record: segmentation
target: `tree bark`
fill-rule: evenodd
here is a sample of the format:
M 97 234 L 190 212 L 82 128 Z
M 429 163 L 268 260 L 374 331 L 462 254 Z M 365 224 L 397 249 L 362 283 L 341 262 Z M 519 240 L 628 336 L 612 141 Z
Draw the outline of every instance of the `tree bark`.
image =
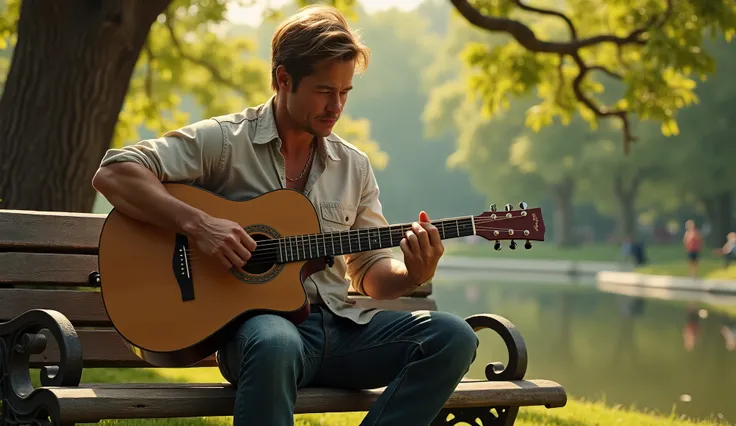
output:
M 629 236 L 636 239 L 636 199 L 642 179 L 641 175 L 634 176 L 628 186 L 624 184 L 624 176 L 618 174 L 614 177 L 613 184 L 613 191 L 616 198 L 619 209 L 619 216 L 617 220 L 618 223 L 619 233 L 622 237 Z
M 733 221 L 733 203 L 734 201 L 732 192 L 723 192 L 703 199 L 708 220 L 711 226 L 711 231 L 706 239 L 706 243 L 713 248 L 720 248 L 726 241 L 726 236 L 728 232 L 735 231 L 732 227 Z
M 553 186 L 553 191 L 555 203 L 555 215 L 554 222 L 555 228 L 554 235 L 558 246 L 563 247 L 568 247 L 574 245 L 573 230 L 573 208 L 572 201 L 574 190 L 574 183 L 571 179 L 567 178 L 561 182 Z
M 153 22 L 171 0 L 46 1 L 40 0 L 25 0 L 22 4 L 17 33 L 18 37 L 0 106 L 0 208 L 57 211 L 88 212 L 92 209 L 96 193 L 91 185 L 91 179 L 104 153 L 109 147 L 135 65 Z

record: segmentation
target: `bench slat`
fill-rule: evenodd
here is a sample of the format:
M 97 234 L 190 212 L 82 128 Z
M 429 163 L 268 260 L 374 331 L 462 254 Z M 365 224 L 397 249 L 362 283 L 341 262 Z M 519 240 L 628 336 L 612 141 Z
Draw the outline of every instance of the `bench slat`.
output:
M 234 388 L 228 384 L 121 384 L 97 386 L 90 385 L 73 388 L 56 387 L 43 389 L 54 393 L 60 401 L 62 421 L 95 422 L 105 419 L 160 418 L 214 416 L 231 416 L 234 404 Z M 518 406 L 545 405 L 550 408 L 565 406 L 567 398 L 564 389 L 556 382 L 546 380 L 495 381 L 467 381 L 460 384 L 444 406 L 448 408 L 513 405 Z M 295 413 L 309 413 L 367 411 L 385 389 L 359 390 L 349 390 L 318 388 L 304 388 L 298 392 Z
M 89 273 L 98 270 L 97 255 L 38 253 L 12 252 L 0 253 L 0 283 L 17 285 L 30 284 L 50 284 L 72 286 L 91 286 L 88 282 Z M 431 284 L 415 289 L 410 295 L 416 297 L 424 297 L 431 294 L 432 288 Z M 351 286 L 350 294 L 358 294 Z
M 97 255 L 71 254 L 31 253 L 15 252 L 0 253 L 0 283 L 17 285 L 30 284 L 51 284 L 75 286 L 90 286 L 88 279 L 89 274 L 98 269 Z
M 136 356 L 124 342 L 121 336 L 113 329 L 81 329 L 77 331 L 82 347 L 84 368 L 146 368 L 155 367 Z M 48 345 L 45 351 L 41 354 L 31 356 L 31 367 L 36 368 L 57 363 L 59 359 L 58 347 L 53 338 L 47 338 Z M 217 365 L 214 355 L 200 362 L 192 367 L 212 367 Z
M 42 252 L 92 253 L 98 252 L 99 237 L 106 215 L 96 214 L 62 212 L 10 210 L 0 210 L 0 250 L 20 250 Z
M 59 311 L 66 316 L 75 326 L 112 326 L 103 305 L 100 292 L 96 291 L 30 289 L 1 289 L 0 294 L 0 321 L 7 321 L 21 314 L 30 309 L 50 309 Z M 436 311 L 436 302 L 430 298 L 406 297 L 394 300 L 385 300 L 379 301 L 363 296 L 353 296 L 357 306 L 369 308 L 378 308 L 410 311 L 427 309 Z

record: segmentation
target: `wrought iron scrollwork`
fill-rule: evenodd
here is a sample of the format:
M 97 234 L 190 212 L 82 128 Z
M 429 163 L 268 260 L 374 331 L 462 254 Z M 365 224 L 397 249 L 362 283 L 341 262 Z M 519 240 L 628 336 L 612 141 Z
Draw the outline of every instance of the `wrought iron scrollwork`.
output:
M 40 332 L 46 329 L 57 342 L 59 353 L 59 365 L 42 367 L 40 374 L 40 382 L 42 386 L 77 386 L 81 380 L 82 368 L 82 348 L 76 332 L 70 321 L 62 313 L 52 310 L 32 309 L 5 323 L 0 323 L 0 400 L 2 404 L 0 415 L 0 426 L 19 425 L 52 425 L 52 419 L 59 419 L 59 409 L 55 396 L 48 390 L 34 388 L 31 380 L 29 362 L 32 355 L 42 353 L 46 347 L 46 335 Z
M 512 426 L 518 413 L 518 407 L 501 407 L 497 408 L 469 407 L 470 408 L 447 409 L 443 409 L 431 424 L 431 426 L 452 426 L 460 424 L 465 424 L 473 426 Z
M 528 359 L 526 345 L 523 338 L 520 333 L 510 321 L 503 317 L 492 314 L 477 314 L 464 319 L 476 332 L 483 329 L 491 329 L 501 336 L 508 350 L 508 365 L 504 367 L 503 363 L 497 362 L 493 362 L 486 365 L 485 374 L 487 380 L 492 381 L 522 380 L 526 374 Z
M 464 319 L 475 332 L 485 329 L 490 329 L 494 331 L 503 339 L 508 351 L 508 367 L 499 362 L 493 362 L 486 364 L 485 375 L 488 381 L 503 381 L 522 380 L 526 372 L 528 359 L 526 345 L 520 333 L 510 321 L 503 317 L 491 314 L 477 314 Z M 502 407 L 476 407 L 454 408 L 443 408 L 438 416 L 432 422 L 431 426 L 452 426 L 460 424 L 465 424 L 473 426 L 512 426 L 518 413 L 518 407 L 500 406 Z

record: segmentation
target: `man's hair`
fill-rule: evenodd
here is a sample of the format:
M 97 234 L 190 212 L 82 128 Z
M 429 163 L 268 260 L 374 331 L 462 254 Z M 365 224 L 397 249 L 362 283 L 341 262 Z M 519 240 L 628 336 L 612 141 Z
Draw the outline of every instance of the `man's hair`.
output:
M 295 91 L 303 77 L 311 75 L 319 63 L 325 60 L 356 60 L 356 70 L 361 71 L 366 69 L 369 61 L 370 51 L 361 41 L 358 35 L 350 29 L 349 24 L 341 13 L 333 7 L 322 5 L 310 5 L 300 9 L 292 16 L 280 24 L 272 37 L 271 84 L 273 90 L 279 90 L 275 72 L 279 65 L 283 65 L 293 80 L 293 91 Z

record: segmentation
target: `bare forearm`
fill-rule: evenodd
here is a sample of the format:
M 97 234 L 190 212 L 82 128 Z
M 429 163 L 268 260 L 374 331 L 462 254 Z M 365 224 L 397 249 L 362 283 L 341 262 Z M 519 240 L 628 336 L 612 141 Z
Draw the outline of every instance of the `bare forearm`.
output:
M 397 259 L 389 258 L 382 258 L 375 263 L 370 267 L 363 280 L 363 288 L 367 295 L 377 300 L 386 299 L 395 299 L 404 295 L 414 290 L 419 283 L 413 283 L 409 281 L 405 264 Z
M 109 164 L 98 171 L 93 180 L 93 185 L 116 209 L 125 214 L 136 219 L 169 229 L 188 234 L 204 220 L 205 214 L 201 211 L 171 196 L 160 181 L 146 168 L 139 164 L 131 162 Z

